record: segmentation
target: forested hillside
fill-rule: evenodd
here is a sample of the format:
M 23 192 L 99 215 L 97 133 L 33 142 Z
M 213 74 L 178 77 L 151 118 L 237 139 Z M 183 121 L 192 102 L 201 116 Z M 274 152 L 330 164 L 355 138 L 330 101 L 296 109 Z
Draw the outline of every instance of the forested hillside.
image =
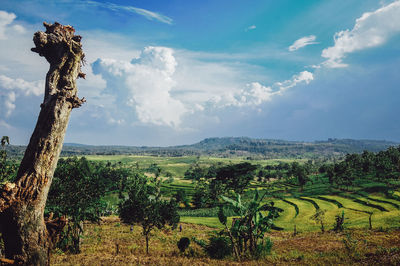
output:
M 178 157 L 183 156 L 194 155 L 220 157 L 248 157 L 248 159 L 264 159 L 287 158 L 306 158 L 310 159 L 325 158 L 337 158 L 345 155 L 349 153 L 361 153 L 365 150 L 372 152 L 377 152 L 385 149 L 391 146 L 397 146 L 398 143 L 390 141 L 368 140 L 338 139 L 329 139 L 325 141 L 304 142 L 267 139 L 255 139 L 244 137 L 227 137 L 223 138 L 208 138 L 191 145 L 171 146 L 167 147 L 127 146 L 97 146 L 66 143 L 63 148 L 62 156 L 85 155 L 143 155 L 166 156 Z M 18 157 L 22 156 L 26 146 L 16 146 L 10 145 L 7 149 L 10 156 Z

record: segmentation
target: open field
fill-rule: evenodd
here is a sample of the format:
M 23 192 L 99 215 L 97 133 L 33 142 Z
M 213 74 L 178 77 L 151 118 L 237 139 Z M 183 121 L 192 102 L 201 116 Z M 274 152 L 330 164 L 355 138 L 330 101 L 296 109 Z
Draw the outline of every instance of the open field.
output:
M 290 232 L 273 232 L 269 234 L 274 244 L 270 255 L 265 258 L 258 260 L 243 261 L 239 263 L 230 258 L 223 260 L 215 260 L 208 258 L 201 248 L 192 242 L 188 250 L 183 255 L 179 251 L 176 244 L 181 237 L 195 237 L 199 239 L 206 240 L 215 229 L 200 225 L 184 224 L 182 232 L 169 230 L 155 231 L 150 240 L 150 255 L 145 255 L 144 239 L 139 228 L 135 226 L 132 233 L 128 226 L 120 223 L 118 218 L 108 217 L 100 224 L 85 224 L 85 235 L 82 246 L 82 253 L 77 255 L 67 254 L 57 251 L 53 255 L 51 261 L 53 265 L 261 265 L 265 264 L 286 265 L 300 264 L 305 265 L 336 265 L 340 264 L 359 265 L 388 264 L 395 265 L 400 263 L 400 230 L 348 230 L 343 233 L 336 233 L 328 232 L 324 234 L 316 232 L 300 233 L 294 237 Z
M 210 166 L 211 164 L 218 163 L 228 164 L 229 163 L 239 163 L 244 161 L 249 161 L 243 158 L 225 158 L 203 157 L 190 156 L 174 157 L 143 156 L 129 155 L 89 155 L 85 156 L 88 160 L 97 161 L 121 162 L 121 163 L 136 167 L 136 163 L 138 164 L 140 169 L 144 169 L 148 168 L 152 164 L 156 164 L 162 168 L 166 172 L 170 172 L 174 178 L 183 178 L 185 171 L 189 168 L 191 164 L 197 163 L 201 166 Z M 251 162 L 253 164 L 258 164 L 263 166 L 268 165 L 272 165 L 277 164 L 280 162 L 291 162 L 294 160 L 288 159 L 272 159 L 268 160 L 252 160 L 248 162 Z M 304 160 L 296 160 L 299 161 L 306 161 Z

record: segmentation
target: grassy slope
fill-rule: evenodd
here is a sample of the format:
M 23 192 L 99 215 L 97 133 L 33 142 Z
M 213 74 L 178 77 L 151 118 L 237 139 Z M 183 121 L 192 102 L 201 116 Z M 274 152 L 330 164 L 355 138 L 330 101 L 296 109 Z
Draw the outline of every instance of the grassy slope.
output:
M 183 231 L 155 230 L 150 240 L 150 255 L 145 255 L 144 239 L 139 227 L 135 226 L 133 232 L 129 231 L 129 226 L 121 224 L 116 218 L 107 218 L 101 225 L 93 224 L 86 224 L 84 237 L 82 245 L 82 253 L 76 255 L 63 253 L 57 250 L 51 260 L 51 265 L 263 265 L 267 264 L 284 265 L 369 265 L 382 264 L 400 265 L 400 231 L 393 230 L 388 232 L 363 230 L 354 230 L 343 233 L 301 233 L 295 236 L 288 232 L 274 232 L 269 234 L 274 244 L 271 254 L 265 258 L 257 261 L 253 260 L 247 260 L 237 263 L 231 257 L 223 260 L 215 260 L 208 258 L 201 248 L 192 242 L 188 250 L 182 255 L 178 250 L 176 244 L 181 237 L 194 237 L 198 239 L 207 240 L 210 234 L 214 229 L 204 226 L 189 224 L 183 224 Z M 347 248 L 343 242 L 351 239 L 351 246 Z

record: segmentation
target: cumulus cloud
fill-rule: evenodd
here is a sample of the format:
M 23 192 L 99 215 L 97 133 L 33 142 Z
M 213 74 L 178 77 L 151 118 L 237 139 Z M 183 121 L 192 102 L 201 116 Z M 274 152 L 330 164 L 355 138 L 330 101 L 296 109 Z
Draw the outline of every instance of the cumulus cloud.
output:
M 0 39 L 6 39 L 5 31 L 6 31 L 7 26 L 8 26 L 13 22 L 16 17 L 17 16 L 13 13 L 9 13 L 5 11 L 0 10 Z
M 145 18 L 149 20 L 153 20 L 168 24 L 172 24 L 173 20 L 170 18 L 166 16 L 159 13 L 140 8 L 129 6 L 118 5 L 113 3 L 105 2 L 107 3 L 102 3 L 94 1 L 85 1 L 85 3 L 94 6 L 96 6 L 108 9 L 115 11 L 124 11 L 144 16 Z
M 4 75 L 0 75 L 0 101 L 2 105 L 1 112 L 1 116 L 7 117 L 11 115 L 16 106 L 15 102 L 16 102 L 17 97 L 22 96 L 28 96 L 33 95 L 38 96 L 42 94 L 44 90 L 44 81 L 39 81 L 29 82 L 19 78 L 15 79 L 10 78 Z
M 341 31 L 335 34 L 334 39 L 335 43 L 334 46 L 326 48 L 322 52 L 322 57 L 328 59 L 322 64 L 328 67 L 335 68 L 348 66 L 343 61 L 347 54 L 357 51 L 378 46 L 383 44 L 392 36 L 400 31 L 400 1 L 397 1 L 371 12 L 364 13 L 361 17 L 357 19 L 354 27 L 352 30 L 348 30 Z
M 227 93 L 221 95 L 217 95 L 210 99 L 211 103 L 212 101 L 216 107 L 223 107 L 230 106 L 243 107 L 247 106 L 251 107 L 255 107 L 272 100 L 274 96 L 281 95 L 284 91 L 297 85 L 300 83 L 304 83 L 309 84 L 314 78 L 312 73 L 307 71 L 303 71 L 298 74 L 293 75 L 291 79 L 281 82 L 277 82 L 270 86 L 264 86 L 258 82 L 254 82 L 246 84 L 245 88 L 238 91 L 237 92 Z
M 290 52 L 295 51 L 299 49 L 308 45 L 315 44 L 319 43 L 314 41 L 316 40 L 316 35 L 309 35 L 311 36 L 306 36 L 299 39 L 294 42 L 288 49 Z
M 276 83 L 271 86 L 265 86 L 258 82 L 252 82 L 241 85 L 237 83 L 229 83 L 230 77 L 235 78 L 232 69 L 217 67 L 213 63 L 195 63 L 191 60 L 187 61 L 183 60 L 179 72 L 176 71 L 178 64 L 173 49 L 164 47 L 146 47 L 141 53 L 139 57 L 134 59 L 130 62 L 111 59 L 97 59 L 92 65 L 93 73 L 102 77 L 108 84 L 103 92 L 115 98 L 114 104 L 122 109 L 121 105 L 131 108 L 127 119 L 114 117 L 108 118 L 109 122 L 115 124 L 123 124 L 131 120 L 133 116 L 142 123 L 160 125 L 180 128 L 184 116 L 190 115 L 199 112 L 207 112 L 228 107 L 256 107 L 266 102 L 271 101 L 274 96 L 282 94 L 284 90 L 291 88 L 302 82 L 307 84 L 313 80 L 313 73 L 306 71 L 300 72 L 288 80 Z M 225 73 L 225 77 L 221 82 L 211 83 L 208 79 L 214 80 L 215 72 L 220 79 Z M 192 70 L 187 64 L 194 65 Z M 207 68 L 213 71 L 207 72 Z M 198 66 L 204 64 L 203 68 Z
M 188 111 L 182 102 L 172 97 L 170 92 L 175 83 L 173 77 L 177 63 L 173 54 L 173 50 L 165 47 L 146 47 L 142 52 L 139 58 L 134 59 L 130 62 L 122 61 L 118 61 L 111 59 L 98 59 L 92 65 L 94 74 L 100 74 L 107 83 L 106 93 L 117 96 L 116 101 L 131 107 L 136 111 L 137 118 L 144 123 L 150 123 L 158 125 L 165 125 L 173 127 L 179 127 L 183 115 Z
M 259 105 L 264 102 L 272 100 L 271 99 L 271 98 L 275 93 L 273 92 L 271 87 L 267 87 L 257 82 L 253 82 L 251 83 L 246 85 L 245 89 L 241 90 L 236 97 L 237 101 L 236 105 L 241 106 L 250 106 Z

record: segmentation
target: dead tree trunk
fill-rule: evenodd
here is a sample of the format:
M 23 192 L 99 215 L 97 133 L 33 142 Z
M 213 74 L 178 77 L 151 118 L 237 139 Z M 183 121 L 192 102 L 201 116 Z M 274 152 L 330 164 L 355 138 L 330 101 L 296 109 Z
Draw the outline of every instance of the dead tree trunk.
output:
M 7 183 L 0 190 L 0 226 L 5 248 L 5 257 L 17 263 L 28 265 L 49 265 L 49 252 L 57 232 L 65 223 L 65 219 L 44 221 L 44 210 L 49 189 L 61 150 L 71 110 L 80 106 L 85 100 L 77 98 L 76 78 L 85 76 L 80 71 L 84 55 L 80 41 L 81 37 L 74 34 L 75 30 L 70 26 L 64 26 L 56 22 L 52 24 L 44 23 L 47 32 L 35 32 L 33 39 L 35 46 L 31 50 L 46 58 L 51 65 L 46 76 L 45 94 L 36 126 L 22 160 L 15 183 Z

